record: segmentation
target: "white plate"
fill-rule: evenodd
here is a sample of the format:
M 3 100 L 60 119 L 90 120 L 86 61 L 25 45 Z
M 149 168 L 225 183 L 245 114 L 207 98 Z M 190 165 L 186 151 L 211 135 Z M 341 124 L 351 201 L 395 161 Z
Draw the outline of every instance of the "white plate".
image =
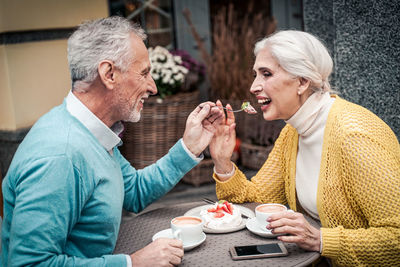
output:
M 205 226 L 203 227 L 203 231 L 206 233 L 227 233 L 237 231 L 245 228 L 246 227 L 246 223 L 248 219 L 243 218 L 241 224 L 237 226 L 221 229 L 212 229 Z M 207 209 L 214 206 L 213 204 L 208 204 L 210 205 L 205 205 L 193 208 L 188 211 L 183 215 L 188 216 L 196 216 L 201 217 L 200 212 L 205 209 Z M 254 218 L 255 216 L 254 212 L 251 210 L 245 207 L 235 204 L 233 205 L 238 208 L 239 208 L 242 214 L 246 215 L 250 218 Z
M 247 229 L 253 233 L 260 236 L 270 238 L 274 238 L 283 234 L 273 234 L 267 229 L 263 230 L 259 225 L 255 217 L 253 218 L 248 220 L 246 224 Z
M 159 238 L 174 238 L 172 234 L 172 230 L 170 228 L 157 232 L 154 236 L 153 234 L 152 240 L 154 241 Z M 192 249 L 202 244 L 206 239 L 206 234 L 202 233 L 203 235 L 202 239 L 198 242 L 191 244 L 183 244 L 184 251 L 187 251 Z

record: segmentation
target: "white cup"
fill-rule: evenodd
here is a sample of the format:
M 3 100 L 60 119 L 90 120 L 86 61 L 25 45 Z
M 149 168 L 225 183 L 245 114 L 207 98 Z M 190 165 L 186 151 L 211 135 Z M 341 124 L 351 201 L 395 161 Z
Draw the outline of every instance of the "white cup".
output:
M 189 245 L 194 244 L 201 241 L 203 237 L 203 221 L 200 217 L 192 216 L 179 216 L 171 220 L 171 227 L 172 233 L 174 238 L 182 241 L 184 245 Z
M 288 210 L 287 207 L 281 204 L 273 203 L 266 203 L 268 204 L 264 204 L 258 205 L 255 209 L 256 219 L 259 226 L 262 230 L 266 231 L 269 229 L 265 228 L 269 225 L 268 218 L 273 214 L 281 212 L 284 212 Z

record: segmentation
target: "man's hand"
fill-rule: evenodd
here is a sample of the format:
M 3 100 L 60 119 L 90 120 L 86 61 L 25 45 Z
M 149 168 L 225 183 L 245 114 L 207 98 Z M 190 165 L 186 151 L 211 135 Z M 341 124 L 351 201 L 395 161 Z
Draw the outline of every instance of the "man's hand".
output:
M 185 131 L 183 137 L 183 141 L 188 149 L 195 155 L 199 156 L 209 144 L 213 137 L 217 127 L 222 120 L 223 116 L 223 111 L 216 107 L 215 103 L 209 102 L 205 102 L 197 106 L 195 110 L 191 112 L 187 119 Z
M 278 239 L 284 242 L 292 243 L 296 243 L 300 247 L 306 250 L 319 252 L 321 239 L 320 235 L 320 231 L 314 227 L 305 219 L 303 214 L 296 212 L 284 212 L 271 215 L 268 220 L 271 223 L 266 227 L 269 229 L 275 234 L 281 234 L 279 233 L 290 234 L 286 236 L 279 236 Z
M 132 262 L 132 266 L 150 267 L 159 266 L 175 266 L 180 264 L 184 253 L 182 241 L 175 239 L 163 238 L 159 238 L 145 247 L 130 255 Z

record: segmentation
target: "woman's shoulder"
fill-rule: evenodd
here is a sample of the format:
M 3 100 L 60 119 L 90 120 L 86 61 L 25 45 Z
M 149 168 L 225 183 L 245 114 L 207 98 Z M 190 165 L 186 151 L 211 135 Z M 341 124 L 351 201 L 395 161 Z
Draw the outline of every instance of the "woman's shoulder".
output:
M 336 96 L 336 98 L 334 103 L 329 114 L 327 124 L 334 128 L 339 129 L 345 134 L 358 134 L 378 137 L 384 135 L 389 135 L 388 137 L 397 139 L 391 129 L 384 121 L 371 111 L 364 107 L 346 100 L 340 97 Z

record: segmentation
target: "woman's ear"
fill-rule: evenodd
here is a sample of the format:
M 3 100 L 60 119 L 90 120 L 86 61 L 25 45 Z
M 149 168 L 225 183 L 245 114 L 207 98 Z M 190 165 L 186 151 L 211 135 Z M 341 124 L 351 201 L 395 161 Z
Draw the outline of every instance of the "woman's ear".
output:
M 102 61 L 101 61 L 98 67 L 99 76 L 101 81 L 104 85 L 106 88 L 111 90 L 114 89 L 115 85 L 115 78 L 116 72 L 115 74 L 116 69 L 113 63 L 113 62 L 106 60 Z
M 306 79 L 302 77 L 299 78 L 298 95 L 301 95 L 305 93 L 310 87 L 310 82 L 311 84 L 310 80 Z

